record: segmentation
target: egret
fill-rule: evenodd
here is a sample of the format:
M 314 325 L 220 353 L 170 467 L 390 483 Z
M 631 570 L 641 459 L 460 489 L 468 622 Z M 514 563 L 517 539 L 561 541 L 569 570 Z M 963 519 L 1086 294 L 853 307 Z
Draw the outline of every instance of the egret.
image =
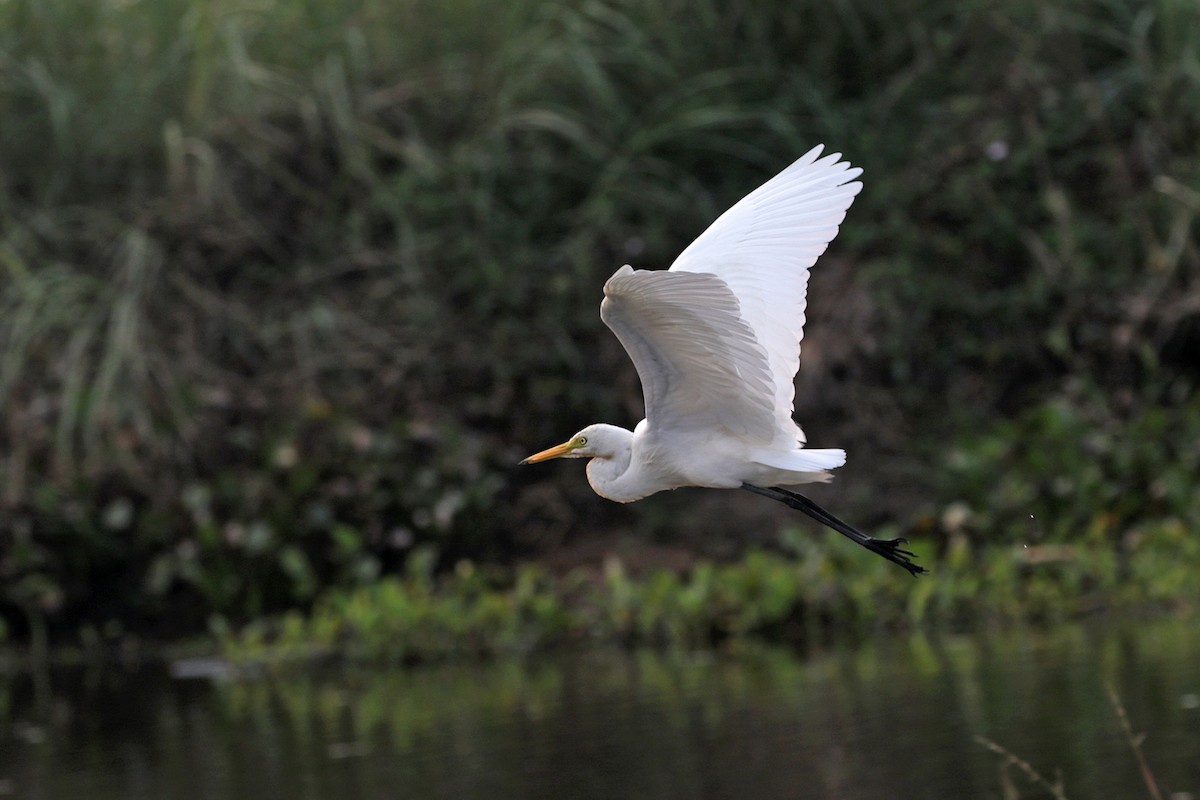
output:
M 832 479 L 830 471 L 846 463 L 843 449 L 806 449 L 806 436 L 793 419 L 794 378 L 799 368 L 809 270 L 836 234 L 862 184 L 855 179 L 862 173 L 835 153 L 822 157 L 820 144 L 731 207 L 681 253 L 668 270 L 636 270 L 625 264 L 606 282 L 599 316 L 625 347 L 641 380 L 646 416 L 632 431 L 606 423 L 587 426 L 563 443 L 527 457 L 521 465 L 557 458 L 591 458 L 585 472 L 596 494 L 616 502 L 632 502 L 664 490 L 688 486 L 743 489 L 785 503 L 916 575 L 925 571 L 902 546 L 906 539 L 875 539 L 844 522 L 790 487 Z

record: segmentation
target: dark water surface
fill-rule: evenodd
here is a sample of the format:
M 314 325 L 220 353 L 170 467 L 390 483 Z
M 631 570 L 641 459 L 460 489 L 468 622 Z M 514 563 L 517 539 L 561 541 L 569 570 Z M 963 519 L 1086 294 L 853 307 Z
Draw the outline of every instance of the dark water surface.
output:
M 0 796 L 28 798 L 239 798 L 297 800 L 312 798 L 429 798 L 505 800 L 509 798 L 1002 798 L 1001 759 L 974 741 L 976 733 L 992 738 L 1052 778 L 1061 769 L 1068 798 L 1147 798 L 1132 752 L 1108 698 L 1107 686 L 1115 687 L 1137 730 L 1148 733 L 1143 749 L 1167 799 L 1200 798 L 1200 618 L 1122 622 L 1103 620 L 1056 629 L 955 636 L 910 635 L 806 653 L 766 648 L 714 655 L 605 652 L 516 662 L 314 674 L 240 682 L 172 678 L 166 666 L 53 673 L 46 682 L 20 674 L 0 679 Z M 1010 770 L 1021 797 L 1046 797 Z

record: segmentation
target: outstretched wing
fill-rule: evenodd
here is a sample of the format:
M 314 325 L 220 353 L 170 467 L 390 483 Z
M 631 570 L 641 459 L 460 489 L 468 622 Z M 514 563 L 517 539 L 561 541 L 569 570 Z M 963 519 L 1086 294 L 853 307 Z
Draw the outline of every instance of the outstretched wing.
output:
M 824 147 L 819 145 L 726 211 L 678 257 L 670 269 L 674 273 L 712 274 L 720 278 L 736 297 L 741 317 L 766 355 L 769 368 L 770 394 L 777 424 L 786 428 L 793 425 L 794 377 L 798 371 L 809 270 L 835 236 L 847 210 L 863 185 L 853 180 L 863 171 L 839 160 L 840 153 L 817 159 Z M 804 435 L 797 429 L 797 435 L 802 443 Z
M 633 360 L 642 383 L 648 424 L 660 431 L 724 429 L 751 442 L 770 444 L 776 433 L 772 401 L 772 380 L 766 354 L 740 314 L 738 300 L 725 282 L 715 274 L 635 270 L 625 265 L 606 282 L 600 317 L 613 330 Z

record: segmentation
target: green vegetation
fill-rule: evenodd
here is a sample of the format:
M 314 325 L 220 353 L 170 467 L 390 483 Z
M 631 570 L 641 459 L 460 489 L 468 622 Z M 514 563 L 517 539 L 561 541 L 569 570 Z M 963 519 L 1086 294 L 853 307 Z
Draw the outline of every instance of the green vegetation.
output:
M 1196 568 L 1199 359 L 1200 11 L 1180 2 L 904 3 L 584 2 L 173 0 L 153 3 L 10 0 L 0 4 L 0 616 L 15 635 L 83 629 L 101 637 L 200 630 L 213 615 L 236 624 L 278 611 L 318 642 L 375 625 L 415 626 L 385 656 L 512 648 L 594 634 L 694 642 L 831 617 L 887 626 L 925 618 L 1048 616 L 1116 603 L 1183 603 Z M 914 583 L 814 544 L 795 567 L 765 556 L 639 581 L 552 579 L 530 563 L 574 536 L 627 527 L 707 553 L 718 525 L 673 496 L 625 510 L 596 503 L 579 477 L 513 471 L 517 458 L 591 419 L 636 420 L 639 400 L 632 369 L 595 314 L 601 281 L 623 262 L 661 267 L 731 201 L 820 140 L 865 166 L 867 187 L 814 278 L 798 411 L 818 442 L 878 455 L 912 502 L 899 510 L 867 497 L 848 517 L 913 531 L 935 580 Z M 418 622 L 361 619 L 372 604 Z
M 332 653 L 374 662 L 426 661 L 458 656 L 521 654 L 554 646 L 589 642 L 697 648 L 752 637 L 803 643 L 838 634 L 926 625 L 944 628 L 1029 622 L 1061 622 L 1098 612 L 1193 611 L 1200 602 L 1200 542 L 1190 521 L 1200 518 L 1200 495 L 1190 485 L 1200 465 L 1200 401 L 1188 400 L 1176 415 L 1148 408 L 1129 421 L 1113 419 L 1096 397 L 1072 403 L 1056 402 L 1034 409 L 949 453 L 944 481 L 973 500 L 951 502 L 937 520 L 918 520 L 909 529 L 887 528 L 882 535 L 905 535 L 935 573 L 916 581 L 883 559 L 868 558 L 830 533 L 794 528 L 783 533 L 786 556 L 752 551 L 735 563 L 700 562 L 686 573 L 656 568 L 633 574 L 616 556 L 597 570 L 580 567 L 558 577 L 532 564 L 513 571 L 462 560 L 447 575 L 437 575 L 435 552 L 422 547 L 408 557 L 406 573 L 351 589 L 326 592 L 307 616 L 294 613 L 232 632 L 219 620 L 224 652 L 238 661 L 278 663 Z
M 1098 536 L 1078 545 L 971 548 L 965 539 L 955 539 L 933 576 L 916 581 L 880 559 L 863 562 L 836 542 L 815 542 L 808 533 L 788 532 L 795 558 L 753 551 L 735 564 L 701 563 L 684 575 L 663 568 L 632 576 L 618 559 L 610 559 L 599 572 L 580 568 L 558 577 L 532 565 L 514 571 L 482 568 L 465 560 L 447 575 L 433 576 L 431 552 L 414 553 L 408 573 L 357 588 L 328 590 L 307 615 L 293 612 L 231 631 L 222 619 L 214 623 L 223 654 L 247 666 L 302 664 L 329 657 L 381 664 L 439 661 L 448 658 L 524 655 L 554 647 L 620 644 L 694 649 L 757 638 L 805 645 L 840 637 L 856 637 L 876 629 L 927 626 L 955 629 L 970 625 L 1062 622 L 1098 612 L 1133 613 L 1168 610 L 1190 613 L 1200 601 L 1194 578 L 1200 559 L 1200 544 L 1181 524 L 1163 523 L 1143 527 L 1120 557 Z M 933 541 L 920 538 L 913 545 L 921 554 L 933 551 Z

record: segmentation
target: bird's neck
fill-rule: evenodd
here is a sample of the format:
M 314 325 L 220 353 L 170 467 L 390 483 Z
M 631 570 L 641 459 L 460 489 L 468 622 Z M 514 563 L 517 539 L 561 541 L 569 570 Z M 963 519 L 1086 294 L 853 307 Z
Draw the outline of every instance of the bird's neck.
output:
M 630 473 L 633 448 L 633 432 L 612 425 L 608 430 L 608 438 L 612 440 L 611 451 L 595 457 L 589 461 L 586 468 L 588 480 L 594 491 L 602 497 L 619 502 L 629 502 L 640 498 L 642 494 L 631 494 L 630 490 L 623 485 L 633 477 Z

